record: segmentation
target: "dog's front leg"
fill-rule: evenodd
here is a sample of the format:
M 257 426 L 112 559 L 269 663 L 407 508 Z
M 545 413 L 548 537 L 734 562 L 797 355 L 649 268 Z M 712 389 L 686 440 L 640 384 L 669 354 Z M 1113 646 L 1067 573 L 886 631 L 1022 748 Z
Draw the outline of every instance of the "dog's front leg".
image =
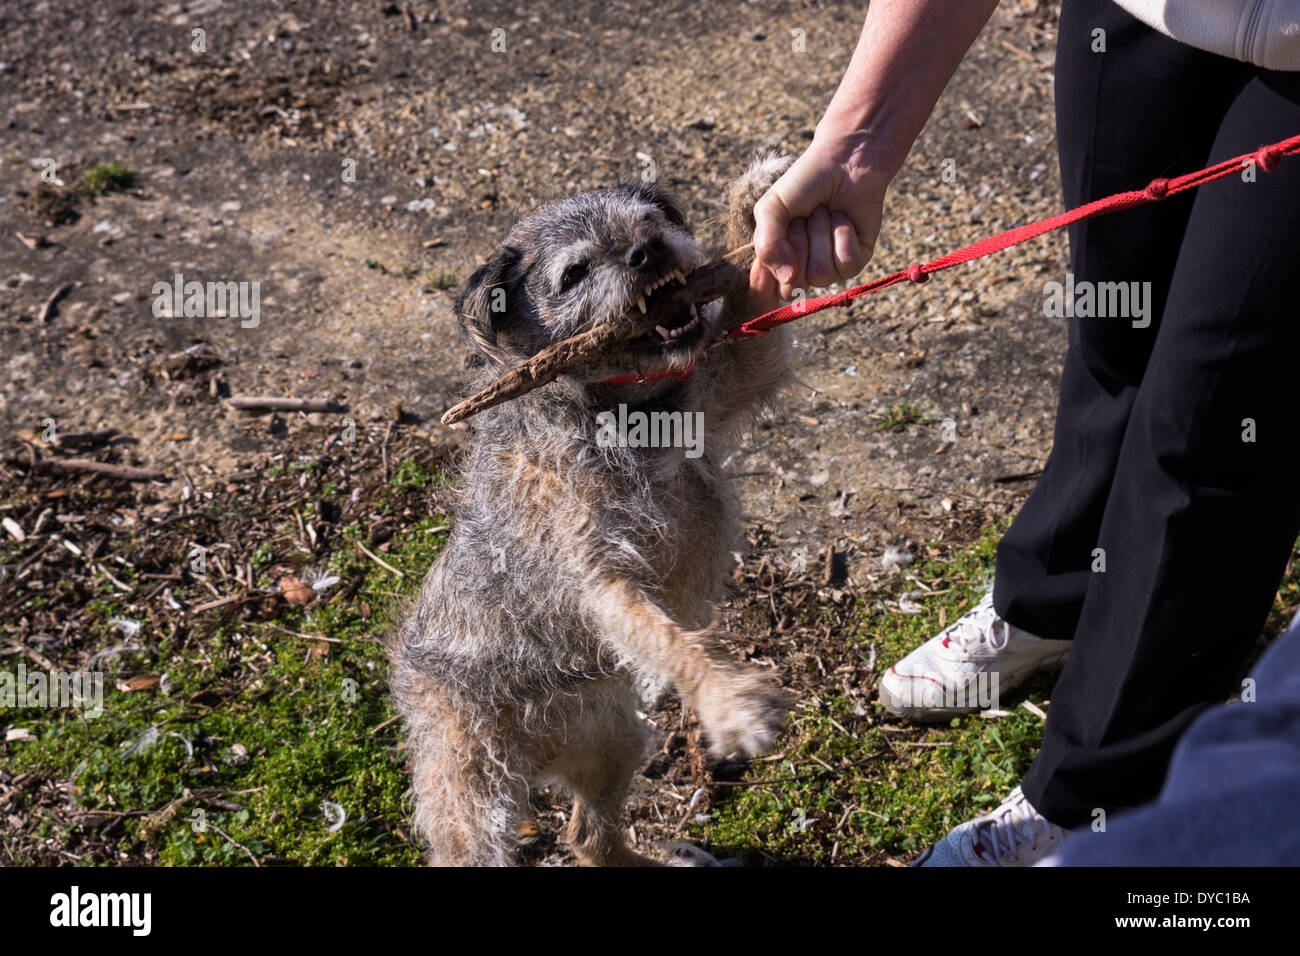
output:
M 738 666 L 708 629 L 693 631 L 678 625 L 638 584 L 621 577 L 610 576 L 601 579 L 586 609 L 595 628 L 611 649 L 635 669 L 671 683 L 696 709 L 713 751 L 718 757 L 737 751 L 753 755 L 769 749 L 793 700 L 791 696 L 751 669 Z
M 760 403 L 770 402 L 780 390 L 791 382 L 789 368 L 790 348 L 787 330 L 779 327 L 768 334 L 735 342 L 710 354 L 709 359 L 714 371 L 715 402 L 717 410 L 724 418 L 745 411 Z M 768 151 L 759 154 L 746 172 L 728 187 L 723 197 L 728 209 L 726 220 L 727 249 L 738 249 L 751 240 L 755 229 L 753 207 L 790 165 L 794 158 Z M 729 294 L 725 299 L 717 324 L 720 329 L 730 329 L 756 316 L 749 306 L 747 288 Z M 735 262 L 746 270 L 752 267 L 754 254 L 752 250 Z

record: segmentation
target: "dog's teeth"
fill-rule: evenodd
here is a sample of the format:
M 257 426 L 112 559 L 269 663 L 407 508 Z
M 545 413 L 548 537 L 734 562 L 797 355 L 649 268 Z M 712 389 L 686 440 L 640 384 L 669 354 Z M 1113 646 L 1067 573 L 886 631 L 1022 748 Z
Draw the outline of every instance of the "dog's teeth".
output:
M 678 271 L 674 273 L 673 278 L 675 278 L 679 284 L 683 285 L 687 284 L 686 277 L 682 271 L 678 270 Z
M 655 327 L 655 332 L 656 330 L 664 341 L 668 341 L 670 338 L 670 332 L 662 326 L 660 325 Z
M 640 311 L 643 315 L 647 312 L 647 308 L 645 298 L 644 296 L 637 296 L 636 303 Z

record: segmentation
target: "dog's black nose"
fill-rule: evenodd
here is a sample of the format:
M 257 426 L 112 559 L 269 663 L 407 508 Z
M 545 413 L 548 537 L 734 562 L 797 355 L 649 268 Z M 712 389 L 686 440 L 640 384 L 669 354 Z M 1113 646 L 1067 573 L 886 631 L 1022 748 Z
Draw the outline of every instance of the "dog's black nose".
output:
M 666 265 L 669 251 L 664 241 L 658 236 L 638 240 L 626 253 L 625 261 L 628 266 L 638 271 L 645 272 L 661 272 Z

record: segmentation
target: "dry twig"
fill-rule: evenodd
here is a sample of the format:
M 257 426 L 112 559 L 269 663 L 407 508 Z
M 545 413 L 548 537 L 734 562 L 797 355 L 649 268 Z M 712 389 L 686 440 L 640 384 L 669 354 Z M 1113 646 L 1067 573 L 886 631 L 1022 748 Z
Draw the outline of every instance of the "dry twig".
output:
M 30 460 L 26 460 L 13 452 L 6 453 L 3 458 L 7 462 L 26 467 L 34 473 L 56 475 L 90 474 L 127 481 L 156 481 L 169 480 L 168 474 L 160 470 L 113 464 L 86 459 L 65 459 L 41 458 L 30 443 L 22 442 L 29 452 Z
M 451 425 L 486 409 L 523 395 L 552 381 L 566 370 L 609 354 L 610 350 L 664 322 L 666 317 L 678 315 L 683 307 L 697 302 L 708 301 L 745 288 L 748 278 L 744 270 L 726 261 L 724 256 L 697 269 L 687 277 L 686 284 L 648 304 L 647 313 L 633 320 L 610 323 L 553 344 L 499 378 L 489 386 L 447 411 L 441 419 L 444 424 Z
M 228 404 L 236 409 L 253 410 L 323 412 L 340 413 L 346 411 L 344 407 L 330 400 L 324 399 L 303 399 L 290 397 L 242 396 L 228 399 Z
M 53 313 L 54 307 L 61 298 L 65 295 L 74 287 L 72 283 L 66 283 L 56 288 L 46 299 L 39 315 L 39 322 L 43 325 L 47 323 Z

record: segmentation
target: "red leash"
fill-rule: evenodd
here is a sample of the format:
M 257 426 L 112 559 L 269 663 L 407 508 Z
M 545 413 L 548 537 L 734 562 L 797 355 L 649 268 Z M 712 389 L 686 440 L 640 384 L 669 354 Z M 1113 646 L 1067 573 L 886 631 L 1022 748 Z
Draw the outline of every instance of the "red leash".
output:
M 982 240 L 924 264 L 916 265 L 833 295 L 810 299 L 778 308 L 728 331 L 730 338 L 741 338 L 764 333 L 777 326 L 830 307 L 847 306 L 852 300 L 904 280 L 927 282 L 929 274 L 984 257 L 1072 223 L 1155 202 L 1241 171 L 1246 161 L 1251 160 L 1266 172 L 1273 172 L 1282 157 L 1300 154 L 1300 135 L 1200 170 L 1169 179 L 1157 178 L 1144 189 L 1121 193 L 1100 199 L 1052 217 L 1027 224 Z
M 1273 172 L 1283 157 L 1300 154 L 1300 139 L 1298 135 L 1198 171 L 1168 179 L 1156 178 L 1144 189 L 1121 193 L 1099 199 L 1055 216 L 1033 222 L 984 239 L 926 263 L 915 265 L 832 295 L 809 299 L 781 307 L 728 330 L 727 338 L 738 339 L 763 334 L 778 326 L 828 308 L 847 306 L 852 300 L 903 281 L 926 282 L 932 273 L 981 258 L 1076 222 L 1158 201 L 1241 171 L 1248 159 L 1265 172 Z M 645 376 L 629 375 L 607 380 L 607 384 L 632 384 L 670 377 L 687 378 L 691 369 L 675 373 L 654 373 Z

